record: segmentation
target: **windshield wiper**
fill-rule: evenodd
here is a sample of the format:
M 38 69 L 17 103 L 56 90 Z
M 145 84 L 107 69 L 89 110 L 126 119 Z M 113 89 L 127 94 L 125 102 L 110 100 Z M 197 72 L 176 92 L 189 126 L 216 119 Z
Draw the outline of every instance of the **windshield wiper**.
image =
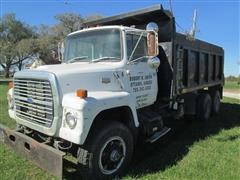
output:
M 133 63 L 140 60 L 141 59 L 149 58 L 149 56 L 142 56 L 140 57 L 139 57 L 133 60 L 129 61 L 128 60 L 128 64 Z
M 121 58 L 115 57 L 100 57 L 102 58 L 94 59 L 93 58 L 92 62 L 97 62 L 102 61 L 115 59 L 119 60 Z
M 89 57 L 87 56 L 78 56 L 80 57 L 75 57 L 69 60 L 68 63 L 72 63 L 80 60 L 87 59 Z

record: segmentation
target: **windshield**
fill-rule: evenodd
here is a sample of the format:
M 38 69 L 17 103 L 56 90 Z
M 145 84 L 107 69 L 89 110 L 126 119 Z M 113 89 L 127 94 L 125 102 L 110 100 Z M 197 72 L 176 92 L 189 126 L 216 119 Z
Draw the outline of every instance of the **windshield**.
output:
M 69 63 L 78 61 L 89 61 L 93 62 L 106 61 L 120 61 L 121 59 L 121 49 L 120 30 L 118 29 L 103 29 L 101 30 L 96 30 L 85 32 L 79 33 L 81 34 L 73 35 L 68 37 L 65 44 L 64 61 Z

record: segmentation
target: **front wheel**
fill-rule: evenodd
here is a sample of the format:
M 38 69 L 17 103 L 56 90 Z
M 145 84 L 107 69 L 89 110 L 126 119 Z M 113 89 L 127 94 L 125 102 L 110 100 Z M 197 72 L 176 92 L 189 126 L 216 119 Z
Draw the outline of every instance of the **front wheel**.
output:
M 129 163 L 131 159 L 133 151 L 133 137 L 131 133 L 128 128 L 119 122 L 113 122 L 103 127 L 94 131 L 99 133 L 94 133 L 89 139 L 86 145 L 86 149 L 92 154 L 92 158 L 90 159 L 89 166 L 84 166 L 80 164 L 80 171 L 86 179 L 111 179 L 117 175 L 120 175 L 125 169 Z

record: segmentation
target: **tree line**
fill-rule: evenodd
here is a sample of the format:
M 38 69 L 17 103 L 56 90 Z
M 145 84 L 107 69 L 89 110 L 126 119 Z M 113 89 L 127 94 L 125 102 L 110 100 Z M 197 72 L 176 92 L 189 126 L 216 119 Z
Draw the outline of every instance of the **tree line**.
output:
M 225 81 L 237 82 L 240 83 L 240 75 L 236 76 L 234 76 L 230 75 L 230 76 L 225 77 Z
M 28 60 L 31 58 L 38 58 L 42 60 L 45 64 L 54 64 L 59 63 L 58 59 L 52 55 L 56 52 L 58 47 L 58 43 L 64 39 L 66 35 L 70 33 L 80 29 L 83 23 L 88 20 L 93 20 L 98 19 L 102 17 L 101 15 L 93 15 L 83 18 L 80 14 L 74 13 L 65 13 L 56 15 L 55 18 L 58 22 L 54 25 L 41 25 L 37 27 L 33 27 L 16 18 L 16 16 L 14 13 L 5 14 L 0 20 L 0 65 L 4 70 L 6 79 L 10 74 L 10 70 L 12 66 L 17 66 L 19 71 L 22 69 L 24 61 Z

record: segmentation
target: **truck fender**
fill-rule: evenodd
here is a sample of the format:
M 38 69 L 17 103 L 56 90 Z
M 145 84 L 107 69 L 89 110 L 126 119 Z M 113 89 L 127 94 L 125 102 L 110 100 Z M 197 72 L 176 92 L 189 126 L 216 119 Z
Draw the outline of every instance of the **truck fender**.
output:
M 89 129 L 88 135 L 86 138 L 86 139 L 93 133 L 97 130 L 100 129 L 98 128 L 104 125 L 102 124 L 110 123 L 113 121 L 118 121 L 122 123 L 129 128 L 135 140 L 137 139 L 138 133 L 139 122 L 138 122 L 136 110 L 128 106 L 122 106 L 120 107 L 115 107 L 110 109 L 106 109 L 97 114 L 97 115 L 94 119 Z M 134 116 L 135 114 L 135 118 Z
M 130 93 L 126 92 L 120 92 L 104 91 L 106 92 L 100 91 L 102 92 L 89 92 L 87 98 L 85 99 L 76 98 L 75 94 L 72 93 L 64 96 L 62 104 L 65 110 L 72 109 L 80 114 L 82 120 L 80 121 L 81 123 L 73 130 L 71 130 L 67 127 L 62 127 L 60 130 L 60 137 L 64 137 L 64 139 L 68 140 L 77 144 L 84 144 L 87 137 L 94 124 L 99 121 L 99 117 L 101 117 L 104 113 L 109 112 L 113 110 L 118 110 L 117 116 L 123 113 L 121 111 L 123 107 L 125 112 L 131 112 L 132 120 L 132 127 L 138 128 L 139 124 L 134 100 Z M 77 134 L 80 137 L 76 137 Z M 110 114 L 112 113 L 108 113 L 108 115 Z
M 126 94 L 120 98 L 117 95 L 117 94 L 112 98 L 104 102 L 99 101 L 94 103 L 96 108 L 95 107 L 95 112 L 91 112 L 93 113 L 89 118 L 88 120 L 91 121 L 90 123 L 86 124 L 85 128 L 84 126 L 84 136 L 82 136 L 82 138 L 81 143 L 85 142 L 85 140 L 91 132 L 95 127 L 95 125 L 102 122 L 101 120 L 103 119 L 106 120 L 111 120 L 109 116 L 109 114 L 114 114 L 109 112 L 115 111 L 119 111 L 115 113 L 116 116 L 117 114 L 118 116 L 123 113 L 122 111 L 128 112 L 132 118 L 129 119 L 131 119 L 128 123 L 128 127 L 131 127 L 132 129 L 136 129 L 139 127 L 139 123 L 135 105 L 132 103 L 136 101 L 131 100 L 132 96 L 129 96 L 131 95 L 127 93 L 127 96 L 125 96 Z M 106 118 L 102 117 L 105 115 Z M 104 105 L 104 106 L 102 105 L 103 103 Z

